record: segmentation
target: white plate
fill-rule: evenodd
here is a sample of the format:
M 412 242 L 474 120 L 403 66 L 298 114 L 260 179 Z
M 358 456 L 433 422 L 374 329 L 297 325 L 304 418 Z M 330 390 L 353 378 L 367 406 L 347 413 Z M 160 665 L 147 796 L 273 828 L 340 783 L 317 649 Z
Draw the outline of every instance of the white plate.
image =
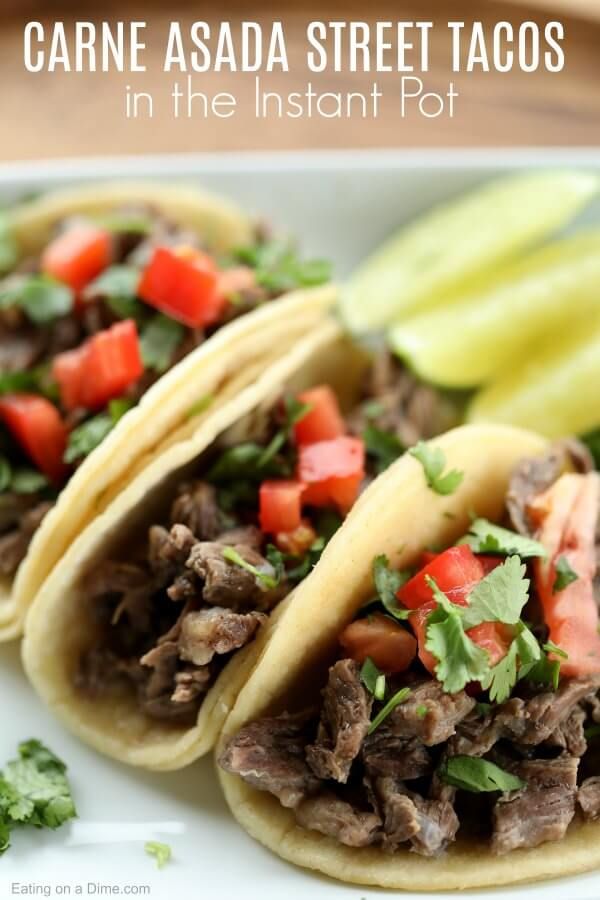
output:
M 37 736 L 68 762 L 80 820 L 53 833 L 26 831 L 14 835 L 13 847 L 0 859 L 0 900 L 16 896 L 131 896 L 152 898 L 241 897 L 247 900 L 303 900 L 316 894 L 325 900 L 382 897 L 386 892 L 345 886 L 285 864 L 249 839 L 229 816 L 214 776 L 211 759 L 206 759 L 179 773 L 164 775 L 143 773 L 104 759 L 77 742 L 54 722 L 24 681 L 16 646 L 0 648 L 0 676 L 3 700 L 0 713 L 0 764 L 14 754 L 18 741 Z M 139 176 L 167 178 L 196 178 L 208 187 L 232 197 L 252 211 L 297 234 L 305 251 L 333 259 L 338 276 L 343 276 L 394 227 L 430 205 L 507 170 L 521 167 L 573 165 L 600 170 L 600 153 L 592 151 L 531 151 L 523 152 L 395 152 L 195 156 L 6 165 L 0 168 L 0 201 L 50 187 L 95 178 Z M 600 895 L 600 873 L 526 887 L 439 897 L 486 897 L 502 900 L 596 900 Z M 143 850 L 143 841 L 155 838 L 172 844 L 174 861 L 160 872 Z M 600 222 L 600 204 L 589 215 Z M 426 900 L 434 895 L 402 895 Z

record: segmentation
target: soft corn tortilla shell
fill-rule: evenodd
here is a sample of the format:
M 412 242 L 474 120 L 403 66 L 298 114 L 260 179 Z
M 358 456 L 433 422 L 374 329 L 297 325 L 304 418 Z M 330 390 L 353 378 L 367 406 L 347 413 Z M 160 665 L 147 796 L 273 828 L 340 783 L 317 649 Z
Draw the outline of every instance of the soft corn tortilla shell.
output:
M 410 566 L 427 547 L 450 544 L 467 531 L 470 511 L 494 520 L 501 515 L 511 470 L 521 458 L 542 454 L 545 443 L 532 433 L 501 426 L 468 426 L 451 431 L 433 442 L 444 450 L 447 469 L 456 468 L 466 474 L 456 493 L 444 498 L 427 489 L 420 464 L 410 456 L 403 457 L 371 485 L 328 546 L 315 570 L 296 591 L 293 602 L 282 611 L 279 624 L 228 718 L 219 746 L 246 723 L 270 712 L 306 705 L 322 683 L 326 661 L 331 659 L 339 633 L 372 594 L 371 565 L 374 556 L 385 552 L 394 566 Z M 404 850 L 389 854 L 377 848 L 355 849 L 297 825 L 293 812 L 282 807 L 275 798 L 218 769 L 229 806 L 242 826 L 256 839 L 287 860 L 344 881 L 406 890 L 447 890 L 473 888 L 540 879 L 588 870 L 600 863 L 600 829 L 593 825 L 574 825 L 560 845 L 546 844 L 535 850 L 520 850 L 504 857 L 492 857 L 487 846 L 458 842 L 442 858 L 429 860 Z
M 155 383 L 94 452 L 78 467 L 35 535 L 27 556 L 13 579 L 0 579 L 0 642 L 20 635 L 26 610 L 46 577 L 84 527 L 100 513 L 140 468 L 140 460 L 149 461 L 167 436 L 185 423 L 188 410 L 203 397 L 212 396 L 220 402 L 229 383 L 241 390 L 256 377 L 255 364 L 267 365 L 273 358 L 285 352 L 316 325 L 335 301 L 335 288 L 331 286 L 293 293 L 229 323 Z M 209 237 L 220 252 L 250 241 L 253 232 L 249 220 L 231 206 L 199 191 L 162 185 L 132 183 L 97 186 L 48 195 L 13 212 L 12 226 L 24 254 L 40 250 L 50 235 L 54 224 L 72 213 L 104 213 L 124 206 L 143 203 L 165 213 L 170 219 Z
M 365 356 L 342 337 L 336 323 L 327 319 L 309 336 L 298 342 L 285 358 L 279 358 L 269 369 L 254 373 L 254 383 L 221 404 L 213 414 L 206 416 L 189 436 L 183 436 L 146 467 L 74 543 L 43 586 L 28 614 L 23 645 L 23 657 L 26 671 L 38 693 L 66 725 L 82 739 L 104 753 L 131 764 L 154 769 L 176 769 L 186 764 L 211 749 L 240 688 L 247 680 L 280 614 L 273 615 L 252 644 L 232 657 L 205 698 L 195 728 L 184 728 L 151 720 L 140 712 L 131 689 L 91 699 L 73 687 L 73 674 L 81 652 L 94 636 L 82 579 L 94 566 L 116 554 L 122 555 L 124 549 L 168 508 L 175 486 L 188 476 L 195 460 L 221 436 L 233 445 L 244 439 L 251 430 L 252 422 L 261 418 L 284 389 L 297 390 L 325 381 L 337 387 L 342 407 L 349 407 L 356 395 L 365 366 Z

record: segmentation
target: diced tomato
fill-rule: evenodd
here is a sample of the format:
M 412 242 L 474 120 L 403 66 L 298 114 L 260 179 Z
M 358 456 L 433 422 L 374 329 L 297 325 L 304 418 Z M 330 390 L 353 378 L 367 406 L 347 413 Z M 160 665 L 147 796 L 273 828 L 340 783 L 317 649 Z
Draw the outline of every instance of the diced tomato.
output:
M 136 326 L 132 320 L 124 320 L 96 334 L 76 350 L 57 355 L 53 362 L 53 375 L 59 385 L 63 405 L 68 409 L 82 407 L 91 410 L 101 408 L 110 400 L 121 395 L 125 389 L 142 375 L 143 368 Z
M 570 677 L 600 672 L 600 637 L 598 633 L 599 617 L 593 589 L 593 580 L 597 569 L 595 539 L 600 493 L 600 475 L 594 472 L 586 474 L 564 474 L 545 492 L 534 500 L 530 512 L 540 526 L 537 536 L 547 551 L 547 558 L 535 560 L 536 583 L 551 641 L 568 654 L 568 660 L 561 659 L 561 672 Z M 561 591 L 554 592 L 557 562 L 563 557 L 578 577 Z
M 365 472 L 365 455 L 364 444 L 361 439 L 347 436 L 343 436 L 333 439 L 299 446 L 297 476 L 305 485 L 303 500 L 306 505 L 321 506 L 336 505 L 343 514 L 347 513 L 357 498 Z
M 435 601 L 431 600 L 417 608 L 409 617 L 409 622 L 415 633 L 418 645 L 418 657 L 428 672 L 434 674 L 438 662 L 435 656 L 425 647 L 426 639 L 426 627 L 427 621 L 431 613 L 436 609 L 437 605 Z
M 309 411 L 294 425 L 294 435 L 297 445 L 305 445 L 336 438 L 345 434 L 346 428 L 336 395 L 328 385 L 322 385 L 303 392 L 298 395 L 298 401 L 309 406 Z
M 279 550 L 285 553 L 297 556 L 303 555 L 313 545 L 318 535 L 306 519 L 302 519 L 300 525 L 292 531 L 281 531 L 274 534 L 274 541 Z
M 229 302 L 219 288 L 219 273 L 212 258 L 208 255 L 189 247 L 174 249 L 166 247 L 158 247 L 154 252 L 150 262 L 144 270 L 138 285 L 137 293 L 142 300 L 174 319 L 192 327 L 201 327 L 217 322 Z
M 304 487 L 300 482 L 293 480 L 268 480 L 261 484 L 259 494 L 259 521 L 261 530 L 266 533 L 293 532 L 300 527 L 302 522 L 301 513 L 301 504 Z
M 409 668 L 416 654 L 417 646 L 415 638 L 405 629 L 382 614 L 374 614 L 368 618 L 358 619 L 346 627 L 340 636 L 339 642 L 349 657 L 362 664 L 368 656 L 385 673 L 395 673 L 404 671 Z
M 112 242 L 110 233 L 106 230 L 90 223 L 80 223 L 67 229 L 51 241 L 42 253 L 41 268 L 43 272 L 70 286 L 77 293 L 111 264 L 112 255 Z
M 87 350 L 87 343 L 79 347 L 59 354 L 52 361 L 52 374 L 59 388 L 62 406 L 69 411 L 84 406 L 83 396 L 84 380 L 83 368 Z
M 477 558 L 480 562 L 484 571 L 484 575 L 488 575 L 492 571 L 501 564 L 505 562 L 506 557 L 482 555 L 478 555 Z
M 415 609 L 433 599 L 433 593 L 426 581 L 427 576 L 433 578 L 441 591 L 445 593 L 451 601 L 460 605 L 466 605 L 468 595 L 472 589 L 484 576 L 484 569 L 480 560 L 466 543 L 448 549 L 439 554 L 398 590 L 397 595 L 402 604 L 408 608 Z
M 22 448 L 39 469 L 55 483 L 61 482 L 67 470 L 63 460 L 67 439 L 67 429 L 56 407 L 46 399 L 37 395 L 21 394 L 8 394 L 0 397 L 0 416 Z
M 498 622 L 485 622 L 472 628 L 466 632 L 469 638 L 477 645 L 489 653 L 491 667 L 497 664 L 507 653 L 514 635 L 514 630 L 510 627 Z
M 433 560 L 440 554 L 432 551 L 424 551 L 421 555 L 420 562 L 420 566 L 423 567 L 434 561 Z

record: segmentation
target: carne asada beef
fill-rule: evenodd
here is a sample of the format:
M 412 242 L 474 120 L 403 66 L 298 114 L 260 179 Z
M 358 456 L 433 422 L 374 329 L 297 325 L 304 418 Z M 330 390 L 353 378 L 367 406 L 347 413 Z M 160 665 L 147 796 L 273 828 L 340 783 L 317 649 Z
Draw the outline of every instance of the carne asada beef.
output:
M 597 821 L 600 817 L 600 776 L 593 776 L 584 780 L 577 793 L 577 802 L 582 811 L 584 816 L 587 821 Z
M 193 546 L 186 564 L 203 582 L 202 595 L 205 602 L 211 605 L 245 609 L 269 610 L 278 599 L 277 593 L 264 588 L 253 572 L 232 563 L 223 556 L 223 546 L 216 542 L 200 541 Z M 265 576 L 274 578 L 275 572 L 270 563 L 256 551 L 243 545 L 239 545 L 232 547 L 245 562 Z
M 317 795 L 304 799 L 295 809 L 296 819 L 302 827 L 314 830 L 337 840 L 341 843 L 353 847 L 364 847 L 373 843 L 380 830 L 381 824 L 380 818 L 372 812 L 356 810 L 351 804 L 340 799 L 331 792 L 325 791 Z
M 376 356 L 365 380 L 364 391 L 365 401 L 349 418 L 350 427 L 354 434 L 362 434 L 368 425 L 396 436 L 404 447 L 409 447 L 421 440 L 425 440 L 445 431 L 457 423 L 457 410 L 438 390 L 418 380 L 390 351 L 382 349 Z
M 308 746 L 306 753 L 308 763 L 315 774 L 322 779 L 331 779 L 343 783 L 347 782 L 352 763 L 359 753 L 370 724 L 370 715 L 373 699 L 360 680 L 360 671 L 358 665 L 350 660 L 341 660 L 330 669 L 328 684 L 323 693 L 324 699 L 317 737 L 314 744 Z
M 402 782 L 392 777 L 380 777 L 375 780 L 373 787 L 375 797 L 384 817 L 384 832 L 382 843 L 384 848 L 393 851 L 401 844 L 410 841 L 413 850 L 424 856 L 435 856 L 444 850 L 450 842 L 454 840 L 459 826 L 459 821 L 451 802 L 440 799 L 427 799 L 412 791 L 408 791 Z
M 453 694 L 445 693 L 440 683 L 431 679 L 412 688 L 409 696 L 405 702 L 395 707 L 388 717 L 388 728 L 394 736 L 402 738 L 417 738 L 427 746 L 432 746 L 448 740 L 454 733 L 456 727 L 475 706 L 475 700 L 463 691 Z
M 392 732 L 387 720 L 363 741 L 362 758 L 368 776 L 392 776 L 396 779 L 405 781 L 423 777 L 432 773 L 434 766 L 433 758 L 427 748 L 417 739 L 406 739 L 398 738 Z
M 518 848 L 532 848 L 548 841 L 557 841 L 564 837 L 567 829 L 575 814 L 575 801 L 577 789 L 577 780 L 578 759 L 566 756 L 551 760 L 531 760 L 521 763 L 517 768 L 517 772 L 526 782 L 527 786 L 521 790 L 501 797 L 493 809 L 493 831 L 491 843 L 492 852 L 499 855 Z
M 217 503 L 215 486 L 203 481 L 196 481 L 189 484 L 182 485 L 178 490 L 178 494 L 171 507 L 170 519 L 172 523 L 186 526 L 198 541 L 213 541 L 223 529 L 222 515 Z
M 260 624 L 266 620 L 266 616 L 257 612 L 242 614 L 236 613 L 229 609 L 214 607 L 190 612 L 183 618 L 177 647 L 179 656 L 182 660 L 190 662 L 197 666 L 206 666 L 216 654 L 226 654 L 245 645 L 254 635 Z
M 229 742 L 220 758 L 220 764 L 226 771 L 238 773 L 250 784 L 260 790 L 267 791 L 275 795 L 285 807 L 296 808 L 303 799 L 317 792 L 321 782 L 313 773 L 305 758 L 305 747 L 312 733 L 310 712 L 297 715 L 284 715 L 274 718 L 261 720 L 248 726 Z

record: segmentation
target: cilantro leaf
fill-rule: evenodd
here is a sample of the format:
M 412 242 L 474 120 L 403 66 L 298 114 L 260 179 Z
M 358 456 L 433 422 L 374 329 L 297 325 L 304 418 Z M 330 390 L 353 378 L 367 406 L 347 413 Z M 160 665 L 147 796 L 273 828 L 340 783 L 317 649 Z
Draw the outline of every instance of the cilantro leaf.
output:
M 17 494 L 32 494 L 44 490 L 49 487 L 49 482 L 46 476 L 42 473 L 35 469 L 27 467 L 20 467 L 13 470 L 9 488 Z
M 126 412 L 132 407 L 133 403 L 127 398 L 117 398 L 109 402 L 108 412 L 99 414 L 85 421 L 70 433 L 65 453 L 63 458 L 66 463 L 72 463 L 88 455 L 98 447 Z
M 29 371 L 8 372 L 0 374 L 0 394 L 20 392 L 37 392 L 39 389 L 39 380 L 35 372 Z
M 568 653 L 558 646 L 551 641 L 547 641 L 543 646 L 543 650 L 547 653 L 552 653 L 563 659 L 567 660 L 569 657 Z
M 410 688 L 405 687 L 400 689 L 397 693 L 392 696 L 371 722 L 367 734 L 370 735 L 375 731 L 393 710 L 397 706 L 402 703 L 407 699 L 411 692 Z
M 365 428 L 362 435 L 365 444 L 365 448 L 368 455 L 375 459 L 376 463 L 376 470 L 378 473 L 382 472 L 387 468 L 398 458 L 405 452 L 405 448 L 394 432 L 381 429 L 369 423 Z
M 76 814 L 64 763 L 60 760 L 39 741 L 31 740 L 19 745 L 19 757 L 7 763 L 0 777 L 0 853 L 8 847 L 11 826 L 17 824 L 28 824 L 40 827 L 57 828 Z
M 460 608 L 450 602 L 431 577 L 427 576 L 426 579 L 439 606 L 431 614 L 427 621 L 425 646 L 438 660 L 435 670 L 436 676 L 448 693 L 455 693 L 461 690 L 471 681 L 482 681 L 489 669 L 489 658 L 487 652 L 475 644 L 465 633 Z
M 423 719 L 427 716 L 429 710 L 428 706 L 422 704 L 417 706 L 415 711 L 418 718 Z
M 527 676 L 531 670 L 542 658 L 542 652 L 536 639 L 531 632 L 522 622 L 517 625 L 517 633 L 504 657 L 494 666 L 490 670 L 481 682 L 483 688 L 489 691 L 490 698 L 492 702 L 502 703 L 509 698 L 517 681 Z
M 113 265 L 105 270 L 85 288 L 84 294 L 86 298 L 101 297 L 114 314 L 120 318 L 131 318 L 139 323 L 144 321 L 146 316 L 146 309 L 136 298 L 137 287 L 140 277 L 139 270 L 132 266 L 122 265 Z
M 546 557 L 546 550 L 540 542 L 494 524 L 483 518 L 477 518 L 471 523 L 468 534 L 459 542 L 468 544 L 475 553 L 487 553 L 511 555 L 516 554 L 522 558 L 539 557 Z
M 582 442 L 587 446 L 594 460 L 596 468 L 600 470 L 600 428 L 588 433 L 581 437 Z
M 191 419 L 205 411 L 211 406 L 215 399 L 214 394 L 206 394 L 199 399 L 186 411 L 186 418 Z
M 223 558 L 245 570 L 252 574 L 265 589 L 272 589 L 276 587 L 278 582 L 274 573 L 272 574 L 263 571 L 250 563 L 236 551 L 233 547 L 227 546 L 222 551 Z
M 142 234 L 140 235 L 149 234 L 153 228 L 153 223 L 151 218 L 143 215 L 117 211 L 113 213 L 94 216 L 94 221 L 103 228 L 115 233 Z
M 386 681 L 385 676 L 378 668 L 371 658 L 367 657 L 361 668 L 360 675 L 360 679 L 370 693 L 378 700 L 384 700 L 385 692 Z
M 526 568 L 518 556 L 511 556 L 502 564 L 495 568 L 478 583 L 474 587 L 469 595 L 469 604 L 463 610 L 463 620 L 466 630 L 484 622 L 501 622 L 505 624 L 515 624 L 519 621 L 522 610 L 528 600 L 529 580 L 524 577 Z
M 382 554 L 373 559 L 372 570 L 374 584 L 380 601 L 388 613 L 396 619 L 403 620 L 408 618 L 410 611 L 399 606 L 396 596 L 397 592 L 410 577 L 410 573 L 394 570 L 389 567 L 389 561 L 386 555 Z
M 8 308 L 15 306 L 23 309 L 29 319 L 35 324 L 44 325 L 61 316 L 68 314 L 72 310 L 74 302 L 74 294 L 71 288 L 51 277 L 46 275 L 29 275 L 14 277 L 6 280 L 0 288 L 0 308 Z
M 420 462 L 423 468 L 427 484 L 433 491 L 441 495 L 448 495 L 453 493 L 463 481 L 464 473 L 458 470 L 451 470 L 443 475 L 443 471 L 446 464 L 445 456 L 441 448 L 432 446 L 425 442 L 420 441 L 408 451 L 412 456 Z
M 257 283 L 273 292 L 284 292 L 295 288 L 319 285 L 329 280 L 331 271 L 330 264 L 324 260 L 313 260 L 301 261 L 288 241 L 276 239 L 239 249 L 235 253 L 238 259 L 255 269 L 255 275 Z
M 157 868 L 161 869 L 170 861 L 172 854 L 171 847 L 165 843 L 154 841 L 147 841 L 144 846 L 145 852 L 149 855 L 155 858 Z
M 459 755 L 448 758 L 438 769 L 438 774 L 443 781 L 460 789 L 474 793 L 501 791 L 506 792 L 520 789 L 525 786 L 525 782 L 516 776 L 502 769 L 490 761 L 478 757 L 464 756 Z
M 557 561 L 555 566 L 556 574 L 552 590 L 553 594 L 558 593 L 563 590 L 579 578 L 578 574 L 573 570 L 565 556 L 560 556 Z
M 264 467 L 274 458 L 284 445 L 290 436 L 294 425 L 302 419 L 311 409 L 310 404 L 303 403 L 292 397 L 286 397 L 285 402 L 285 420 L 283 425 L 276 433 L 264 450 L 259 459 L 258 463 L 260 467 Z
M 185 332 L 184 326 L 178 322 L 163 315 L 159 314 L 152 318 L 148 324 L 143 328 L 140 338 L 140 347 L 142 359 L 145 367 L 161 373 L 168 369 L 172 361 L 175 351 L 183 339 Z

